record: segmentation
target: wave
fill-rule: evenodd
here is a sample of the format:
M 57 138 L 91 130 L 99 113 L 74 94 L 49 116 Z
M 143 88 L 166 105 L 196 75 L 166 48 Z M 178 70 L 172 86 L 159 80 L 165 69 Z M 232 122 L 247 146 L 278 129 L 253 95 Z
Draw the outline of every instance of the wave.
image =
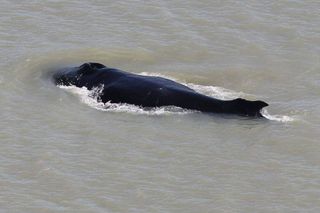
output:
M 191 88 L 200 93 L 208 96 L 224 100 L 228 100 L 247 95 L 249 95 L 241 92 L 237 92 L 220 87 L 200 85 L 192 83 L 182 82 L 180 80 L 157 73 L 151 73 L 143 72 L 138 74 L 148 76 L 154 76 L 161 77 L 176 81 L 186 86 Z
M 169 106 L 152 108 L 143 108 L 135 105 L 122 103 L 112 103 L 108 102 L 104 103 L 99 100 L 98 96 L 104 87 L 93 88 L 93 90 L 89 90 L 85 87 L 80 88 L 75 86 L 57 86 L 79 97 L 81 102 L 85 104 L 98 110 L 104 111 L 119 112 L 125 112 L 135 114 L 159 115 L 172 114 L 185 114 L 195 112 L 195 111 L 183 109 L 178 107 L 173 106 Z
M 290 116 L 284 115 L 273 115 L 269 114 L 269 113 L 266 109 L 262 109 L 261 112 L 262 115 L 269 120 L 274 121 L 280 122 L 284 123 L 291 122 L 295 121 L 296 119 Z

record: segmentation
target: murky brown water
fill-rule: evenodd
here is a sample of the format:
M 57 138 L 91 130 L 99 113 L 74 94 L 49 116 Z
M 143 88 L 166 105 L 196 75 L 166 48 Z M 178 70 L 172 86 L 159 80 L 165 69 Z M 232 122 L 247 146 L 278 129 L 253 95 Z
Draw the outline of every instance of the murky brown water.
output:
M 320 145 L 319 141 L 320 113 L 320 29 L 320 1 L 160 1 L 60 1 L 26 1 L 2 0 L 0 10 L 0 143 L 0 212 L 7 212 L 245 212 L 320 212 Z M 60 64 L 80 64 L 88 61 L 95 61 L 132 72 L 165 76 L 186 84 L 206 94 L 222 98 L 242 97 L 252 99 L 262 99 L 270 104 L 267 110 L 270 120 L 256 120 L 214 116 L 168 108 L 147 111 L 133 106 L 119 105 L 107 110 L 88 97 L 88 91 L 74 88 L 57 88 L 44 78 L 43 67 Z

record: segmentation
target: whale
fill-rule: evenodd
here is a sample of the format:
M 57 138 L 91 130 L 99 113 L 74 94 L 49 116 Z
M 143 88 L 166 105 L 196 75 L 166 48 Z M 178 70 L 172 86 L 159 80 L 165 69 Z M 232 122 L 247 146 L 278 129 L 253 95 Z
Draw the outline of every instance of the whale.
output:
M 196 91 L 182 84 L 166 78 L 155 76 L 147 76 L 123 71 L 119 69 L 108 67 L 100 63 L 93 62 L 89 62 L 78 66 L 67 67 L 56 70 L 52 75 L 52 79 L 55 85 L 60 86 L 68 86 L 85 87 L 89 90 L 96 88 L 101 88 L 101 91 L 98 95 L 97 100 L 106 103 L 121 103 L 130 104 L 145 108 L 169 106 L 175 106 L 185 109 L 198 111 L 206 113 L 225 114 L 230 114 L 249 117 L 262 118 L 261 109 L 269 105 L 265 102 L 260 100 L 253 101 L 240 98 L 229 100 L 222 100 L 207 96 Z

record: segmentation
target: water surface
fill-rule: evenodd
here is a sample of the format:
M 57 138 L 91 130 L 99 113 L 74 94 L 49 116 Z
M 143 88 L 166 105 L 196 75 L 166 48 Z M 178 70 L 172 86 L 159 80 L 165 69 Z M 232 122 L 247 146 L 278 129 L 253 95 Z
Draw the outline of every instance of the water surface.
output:
M 318 212 L 320 208 L 320 146 L 319 142 L 320 112 L 320 58 L 319 1 L 175 1 L 77 1 L 26 1 L 2 0 L 0 10 L 0 108 L 1 112 L 0 127 L 0 212 L 225 212 Z M 174 108 L 164 108 L 148 110 L 126 105 L 116 105 L 107 110 L 88 96 L 89 92 L 84 89 L 68 88 L 58 88 L 45 78 L 45 68 L 58 65 L 78 65 L 88 61 L 96 61 L 108 66 L 142 74 L 163 76 L 188 85 L 205 94 L 225 99 L 237 97 L 263 100 L 271 104 L 267 109 L 268 119 L 260 120 L 237 117 L 208 115 Z

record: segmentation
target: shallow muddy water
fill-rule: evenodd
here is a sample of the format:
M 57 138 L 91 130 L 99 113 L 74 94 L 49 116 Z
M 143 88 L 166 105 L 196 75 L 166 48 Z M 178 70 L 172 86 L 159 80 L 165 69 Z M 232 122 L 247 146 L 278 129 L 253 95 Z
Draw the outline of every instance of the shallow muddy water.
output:
M 320 113 L 320 30 L 320 2 L 315 1 L 180 1 L 67 1 L 26 1 L 2 0 L 0 10 L 0 114 L 0 212 L 7 212 L 246 212 L 320 212 L 320 145 L 319 141 Z M 170 107 L 147 110 L 128 105 L 116 105 L 104 106 L 94 100 L 85 88 L 57 88 L 46 77 L 46 69 L 53 66 L 78 65 L 89 61 L 96 61 L 108 66 L 146 75 L 164 76 L 185 84 L 207 95 L 225 99 L 238 97 L 263 100 L 270 104 L 264 113 L 268 119 L 251 119 L 240 117 L 209 115 Z

